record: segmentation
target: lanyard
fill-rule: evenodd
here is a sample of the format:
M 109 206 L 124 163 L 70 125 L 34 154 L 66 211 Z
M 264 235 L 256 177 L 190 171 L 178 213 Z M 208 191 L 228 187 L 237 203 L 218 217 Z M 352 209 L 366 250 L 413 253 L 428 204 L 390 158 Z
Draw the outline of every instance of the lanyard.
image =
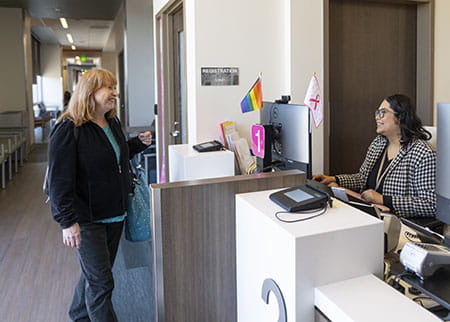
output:
M 383 157 L 380 163 L 376 179 L 376 182 L 375 191 L 377 191 L 381 183 L 381 182 L 386 175 L 391 166 L 392 162 L 389 165 L 383 172 L 382 170 L 383 166 L 387 157 L 388 152 L 387 146 L 385 152 L 383 155 Z

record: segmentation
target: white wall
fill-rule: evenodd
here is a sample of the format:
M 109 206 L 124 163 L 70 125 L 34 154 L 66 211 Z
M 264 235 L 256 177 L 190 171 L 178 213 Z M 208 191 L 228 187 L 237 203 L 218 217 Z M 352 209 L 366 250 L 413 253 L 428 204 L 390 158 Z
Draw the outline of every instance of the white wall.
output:
M 124 46 L 125 50 L 126 98 L 129 104 L 126 104 L 128 112 L 128 121 L 127 128 L 148 127 L 152 122 L 154 118 L 154 111 L 153 107 L 155 102 L 154 89 L 154 72 L 153 29 L 153 9 L 151 1 L 143 0 L 126 0 L 125 7 L 125 33 L 126 33 Z
M 166 5 L 169 1 L 165 0 L 153 0 L 153 6 L 155 15 L 160 11 L 162 7 Z
M 102 51 L 109 52 L 114 52 L 118 53 L 123 50 L 124 46 L 124 37 L 125 19 L 125 15 L 124 6 L 122 5 L 119 9 L 115 19 L 106 43 Z M 148 18 L 151 19 L 150 15 Z
M 290 69 L 291 74 L 292 98 L 293 103 L 303 104 L 307 89 L 313 73 L 316 72 L 322 92 L 322 97 L 324 93 L 324 1 L 310 0 L 291 0 L 291 38 L 290 40 L 292 48 L 291 54 L 292 62 Z M 324 126 L 323 123 L 316 129 L 313 124 L 312 153 L 312 173 L 322 173 L 324 168 Z
M 30 16 L 21 9 L 15 8 L 0 8 L 0 112 L 11 111 L 25 111 L 24 126 L 28 126 L 29 129 L 33 129 L 32 96 L 32 74 Z M 28 142 L 32 143 L 34 139 L 33 131 L 28 130 Z M 32 146 L 29 143 L 28 147 Z
M 42 100 L 47 108 L 57 110 L 61 110 L 63 105 L 63 86 L 62 77 L 48 77 L 42 76 Z
M 51 77 L 61 77 L 61 56 L 62 54 L 61 47 L 58 45 L 41 44 L 40 48 L 41 62 L 41 72 L 42 76 Z
M 102 54 L 102 67 L 110 71 L 115 75 L 117 79 L 117 83 L 120 84 L 120 79 L 121 75 L 119 75 L 118 70 L 118 59 L 120 52 L 124 49 L 125 21 L 125 14 L 124 5 L 121 6 L 116 16 L 107 41 L 104 47 Z M 122 106 L 122 99 L 124 93 L 118 93 L 123 95 L 120 95 L 117 101 L 117 106 Z M 126 124 L 126 120 L 121 120 L 123 124 Z M 120 118 L 120 113 L 118 115 Z
M 63 103 L 63 84 L 61 64 L 62 60 L 62 53 L 60 45 L 48 45 L 42 44 L 40 53 L 41 61 L 42 89 L 42 100 L 47 107 L 57 107 L 58 109 L 62 109 Z
M 26 72 L 24 42 L 24 21 L 22 9 L 12 8 L 0 8 L 0 100 L 0 112 L 7 111 L 19 111 L 27 109 L 27 94 L 26 90 L 28 86 L 26 79 Z
M 118 54 L 115 52 L 107 52 L 103 51 L 102 53 L 101 60 L 101 67 L 108 70 L 112 73 L 117 76 L 117 68 L 118 70 L 117 61 Z
M 24 11 L 23 32 L 24 60 L 25 76 L 26 82 L 25 93 L 26 109 L 28 112 L 28 136 L 29 142 L 34 144 L 34 116 L 32 106 L 32 84 L 33 80 L 32 61 L 31 36 L 31 19 L 28 13 Z M 31 144 L 27 145 L 28 151 L 31 147 Z
M 438 102 L 450 102 L 450 43 L 449 39 L 450 33 L 450 1 L 446 0 L 435 0 L 435 66 L 434 71 L 435 75 L 434 80 L 434 107 L 435 109 Z M 434 117 L 434 124 L 436 124 L 436 118 L 437 114 L 435 110 Z
M 272 0 L 249 0 L 245 1 L 235 0 L 223 1 L 197 0 L 186 2 L 195 5 L 195 13 L 189 6 L 186 13 L 187 57 L 187 62 L 189 66 L 187 84 L 189 129 L 189 141 L 193 143 L 219 138 L 219 123 L 228 120 L 234 121 L 242 137 L 251 138 L 251 125 L 259 122 L 259 112 L 255 111 L 242 114 L 240 107 L 240 102 L 256 79 L 261 71 L 264 100 L 272 101 L 289 92 L 289 80 L 286 66 L 290 65 L 288 58 L 289 46 L 283 36 L 289 24 L 289 16 L 285 15 L 288 1 Z M 239 67 L 239 86 L 201 86 L 200 67 Z M 249 14 L 255 7 L 259 7 L 258 14 Z M 197 107 L 194 113 L 192 106 Z M 191 40 L 194 34 L 196 39 Z M 191 21 L 194 16 L 196 21 Z
M 124 49 L 125 25 L 125 12 L 122 4 L 116 16 L 107 41 L 103 49 L 102 56 L 102 67 L 110 71 L 118 77 L 118 56 L 120 52 Z

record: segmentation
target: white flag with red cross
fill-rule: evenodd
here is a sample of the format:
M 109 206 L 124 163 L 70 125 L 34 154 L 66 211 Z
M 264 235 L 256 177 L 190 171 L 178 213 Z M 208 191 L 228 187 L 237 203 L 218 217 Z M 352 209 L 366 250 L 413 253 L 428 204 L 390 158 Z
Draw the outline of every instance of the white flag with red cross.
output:
M 323 119 L 323 100 L 320 88 L 318 79 L 315 72 L 312 77 L 304 100 L 304 104 L 309 108 L 313 117 L 314 122 L 316 129 L 320 125 Z

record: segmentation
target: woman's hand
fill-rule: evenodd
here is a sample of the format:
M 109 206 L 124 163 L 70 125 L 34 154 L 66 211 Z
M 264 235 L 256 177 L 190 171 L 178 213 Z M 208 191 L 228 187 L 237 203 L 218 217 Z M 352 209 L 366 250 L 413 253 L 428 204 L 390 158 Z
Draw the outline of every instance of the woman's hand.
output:
M 379 193 L 372 189 L 370 189 L 361 193 L 361 195 L 362 199 L 370 203 L 383 205 L 383 198 L 382 194 Z
M 81 244 L 81 237 L 80 228 L 78 223 L 76 223 L 69 228 L 63 229 L 62 234 L 63 232 L 63 242 L 65 246 L 80 248 Z
M 152 135 L 150 131 L 145 131 L 147 132 L 140 133 L 139 136 L 138 136 L 142 143 L 148 146 L 151 145 L 152 141 Z
M 323 174 L 316 174 L 312 176 L 312 178 L 313 180 L 318 181 L 323 184 L 325 184 L 331 186 L 338 186 L 336 183 L 336 178 L 333 176 L 327 176 Z

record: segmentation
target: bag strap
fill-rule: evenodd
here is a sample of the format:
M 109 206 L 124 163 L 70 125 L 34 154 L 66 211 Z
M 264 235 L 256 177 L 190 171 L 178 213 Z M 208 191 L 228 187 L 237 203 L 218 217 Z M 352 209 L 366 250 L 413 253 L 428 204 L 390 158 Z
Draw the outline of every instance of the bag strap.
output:
M 134 157 L 129 160 L 129 162 L 130 172 L 136 177 L 137 177 L 139 173 L 137 168 L 139 164 L 137 158 L 139 154 L 136 154 Z

